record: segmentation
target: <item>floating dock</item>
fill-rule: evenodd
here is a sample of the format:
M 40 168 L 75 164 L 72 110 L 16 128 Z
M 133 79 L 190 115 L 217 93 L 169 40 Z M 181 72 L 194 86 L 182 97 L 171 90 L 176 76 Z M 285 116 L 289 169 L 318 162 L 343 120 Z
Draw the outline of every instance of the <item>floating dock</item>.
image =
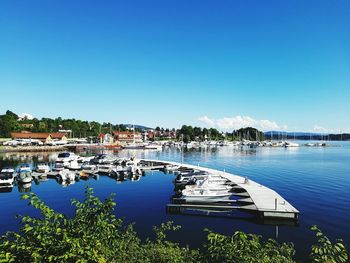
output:
M 222 171 L 209 168 L 175 162 L 145 159 L 141 159 L 146 166 L 156 169 L 164 168 L 167 165 L 176 165 L 182 167 L 179 169 L 191 169 L 199 171 L 203 171 L 220 176 L 227 179 L 233 187 L 232 188 L 232 195 L 239 197 L 241 199 L 233 200 L 223 200 L 213 203 L 180 203 L 168 204 L 167 209 L 169 211 L 180 211 L 183 209 L 189 209 L 223 211 L 241 210 L 244 211 L 257 213 L 262 218 L 273 218 L 298 220 L 299 215 L 299 211 L 280 195 L 275 191 L 256 182 L 247 178 Z

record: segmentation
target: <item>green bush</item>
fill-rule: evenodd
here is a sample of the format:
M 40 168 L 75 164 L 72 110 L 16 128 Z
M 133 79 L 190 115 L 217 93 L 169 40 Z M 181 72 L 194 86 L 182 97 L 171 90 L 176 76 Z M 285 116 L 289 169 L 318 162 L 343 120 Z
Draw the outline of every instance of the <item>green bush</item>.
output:
M 205 244 L 206 252 L 206 257 L 208 262 L 259 262 L 263 263 L 272 262 L 294 262 L 292 258 L 295 253 L 295 251 L 292 244 L 288 244 L 284 243 L 280 245 L 275 240 L 271 239 L 267 240 L 265 243 L 261 241 L 259 236 L 251 234 L 247 234 L 238 231 L 231 236 L 221 235 L 208 230 L 207 244 Z
M 311 226 L 311 230 L 315 232 L 317 239 L 317 243 L 313 245 L 311 249 L 310 258 L 312 262 L 320 262 L 339 263 L 343 263 L 348 262 L 348 254 L 346 249 L 341 239 L 337 239 L 335 245 L 323 234 L 321 230 L 316 227 L 318 226 Z

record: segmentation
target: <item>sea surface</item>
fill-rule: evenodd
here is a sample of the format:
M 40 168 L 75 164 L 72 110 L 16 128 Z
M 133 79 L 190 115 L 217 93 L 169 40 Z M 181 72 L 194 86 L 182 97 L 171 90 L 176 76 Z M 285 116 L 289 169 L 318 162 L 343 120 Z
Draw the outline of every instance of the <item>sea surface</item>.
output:
M 270 237 L 282 242 L 293 242 L 297 251 L 296 260 L 306 263 L 311 245 L 316 239 L 310 227 L 315 224 L 332 240 L 339 238 L 343 239 L 346 246 L 350 251 L 350 142 L 330 142 L 330 147 L 266 148 L 245 148 L 228 146 L 200 149 L 191 149 L 167 148 L 162 151 L 147 150 L 124 150 L 111 152 L 119 156 L 133 156 L 145 158 L 176 161 L 213 168 L 247 177 L 275 190 L 300 211 L 298 224 L 280 221 L 270 221 L 262 222 L 243 212 L 234 212 L 230 214 L 168 214 L 165 208 L 174 192 L 173 180 L 175 176 L 158 171 L 148 172 L 137 181 L 127 181 L 120 183 L 106 176 L 101 176 L 97 179 L 82 180 L 71 185 L 64 187 L 52 178 L 44 182 L 34 183 L 28 190 L 16 186 L 9 192 L 0 192 L 0 235 L 9 230 L 18 230 L 20 226 L 16 214 L 38 216 L 38 212 L 28 205 L 26 201 L 20 200 L 20 195 L 25 191 L 31 191 L 35 193 L 54 209 L 72 216 L 74 209 L 70 204 L 72 198 L 82 200 L 86 186 L 93 187 L 96 195 L 104 199 L 114 192 L 117 205 L 115 213 L 120 217 L 124 217 L 127 223 L 135 223 L 135 228 L 142 238 L 153 237 L 152 227 L 166 221 L 171 221 L 182 226 L 180 230 L 168 236 L 172 240 L 193 247 L 198 247 L 205 241 L 206 235 L 203 229 L 207 228 L 225 234 L 231 234 L 238 230 L 262 235 L 265 240 Z M 57 153 L 37 153 L 33 154 L 17 153 L 1 153 L 0 158 L 0 168 L 7 166 L 17 167 L 20 163 L 30 163 L 35 167 L 36 162 L 54 162 Z M 84 152 L 80 154 L 92 154 Z

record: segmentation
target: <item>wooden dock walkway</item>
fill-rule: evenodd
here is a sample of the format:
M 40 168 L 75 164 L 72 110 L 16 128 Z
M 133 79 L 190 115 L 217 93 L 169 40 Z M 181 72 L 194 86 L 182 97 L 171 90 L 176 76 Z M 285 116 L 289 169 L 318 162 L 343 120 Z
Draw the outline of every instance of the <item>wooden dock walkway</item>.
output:
M 209 168 L 187 164 L 183 164 L 175 162 L 158 160 L 142 159 L 143 162 L 149 164 L 153 167 L 163 167 L 168 164 L 182 166 L 180 167 L 201 171 L 205 171 L 211 174 L 219 175 L 228 180 L 233 186 L 233 195 L 244 198 L 245 199 L 238 199 L 239 205 L 225 204 L 226 205 L 212 204 L 169 204 L 169 209 L 197 208 L 200 209 L 221 209 L 233 210 L 237 209 L 241 210 L 257 212 L 262 218 L 278 218 L 293 219 L 297 220 L 299 215 L 299 211 L 280 195 L 275 191 L 256 182 L 245 177 L 240 176 Z

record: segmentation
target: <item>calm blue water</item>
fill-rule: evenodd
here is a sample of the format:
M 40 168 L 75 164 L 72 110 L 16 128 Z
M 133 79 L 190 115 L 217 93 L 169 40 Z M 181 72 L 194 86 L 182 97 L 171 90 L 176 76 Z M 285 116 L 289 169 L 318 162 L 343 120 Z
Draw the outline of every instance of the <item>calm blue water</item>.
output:
M 37 185 L 33 183 L 31 189 L 49 205 L 60 212 L 72 215 L 73 209 L 69 202 L 73 198 L 82 199 L 86 185 L 93 187 L 97 196 L 104 198 L 115 192 L 117 205 L 116 214 L 121 217 L 125 217 L 127 222 L 135 222 L 136 229 L 142 237 L 152 236 L 152 226 L 170 220 L 183 226 L 181 230 L 170 235 L 172 239 L 181 243 L 196 246 L 200 245 L 206 237 L 202 229 L 207 228 L 226 234 L 230 234 L 237 230 L 264 235 L 264 239 L 270 237 L 276 238 L 280 241 L 289 241 L 294 242 L 297 252 L 297 260 L 306 260 L 311 245 L 315 240 L 313 233 L 309 229 L 311 225 L 316 224 L 332 239 L 339 238 L 343 239 L 348 249 L 350 249 L 350 210 L 349 206 L 350 196 L 350 143 L 346 142 L 340 147 L 327 147 L 323 148 L 303 147 L 290 149 L 280 148 L 267 148 L 245 149 L 229 147 L 214 148 L 203 150 L 191 150 L 182 152 L 177 149 L 166 149 L 162 151 L 122 151 L 114 153 L 120 156 L 128 156 L 135 155 L 140 158 L 150 158 L 176 161 L 210 167 L 248 177 L 275 190 L 300 211 L 299 225 L 295 226 L 278 223 L 262 224 L 253 220 L 250 216 L 240 212 L 234 212 L 231 217 L 219 216 L 173 215 L 166 213 L 166 206 L 170 201 L 174 188 L 172 181 L 175 176 L 158 172 L 149 172 L 137 182 L 128 181 L 119 183 L 105 176 L 100 176 L 99 180 L 81 181 L 64 188 L 52 179 Z M 12 192 L 0 193 L 0 235 L 9 230 L 18 230 L 19 222 L 14 215 L 21 214 L 37 215 L 36 211 L 20 199 L 20 194 L 18 187 L 13 187 Z M 7 165 L 15 166 L 24 162 L 34 163 L 38 161 L 51 160 L 55 159 L 55 154 L 1 154 L 0 159 L 0 167 Z

